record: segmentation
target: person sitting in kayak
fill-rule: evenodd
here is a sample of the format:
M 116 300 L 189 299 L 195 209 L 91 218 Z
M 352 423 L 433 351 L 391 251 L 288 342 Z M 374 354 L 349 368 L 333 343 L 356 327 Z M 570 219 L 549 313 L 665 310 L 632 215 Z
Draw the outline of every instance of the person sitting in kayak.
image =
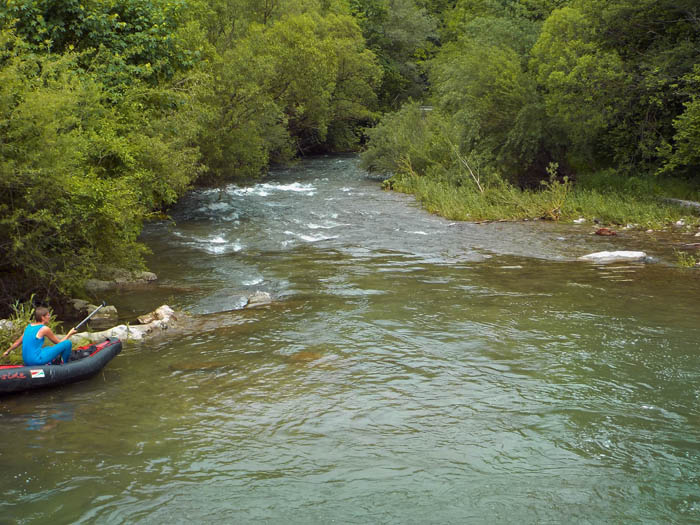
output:
M 48 364 L 60 355 L 63 363 L 67 363 L 71 354 L 72 344 L 69 338 L 76 332 L 73 328 L 60 341 L 48 325 L 51 315 L 48 309 L 44 307 L 38 307 L 34 312 L 35 321 L 26 327 L 23 334 L 17 339 L 3 355 L 4 357 L 21 344 L 23 361 L 26 366 L 35 366 Z M 53 342 L 54 346 L 43 347 L 45 337 Z

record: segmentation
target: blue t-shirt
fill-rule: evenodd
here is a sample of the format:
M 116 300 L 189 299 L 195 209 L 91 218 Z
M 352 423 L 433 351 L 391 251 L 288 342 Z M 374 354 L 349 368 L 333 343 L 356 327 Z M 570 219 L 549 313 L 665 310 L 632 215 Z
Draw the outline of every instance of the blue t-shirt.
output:
M 39 330 L 44 326 L 43 324 L 33 325 L 29 324 L 25 329 L 22 342 L 22 354 L 24 363 L 30 362 L 33 363 L 40 361 L 40 353 L 44 343 L 44 337 L 38 338 L 36 337 Z

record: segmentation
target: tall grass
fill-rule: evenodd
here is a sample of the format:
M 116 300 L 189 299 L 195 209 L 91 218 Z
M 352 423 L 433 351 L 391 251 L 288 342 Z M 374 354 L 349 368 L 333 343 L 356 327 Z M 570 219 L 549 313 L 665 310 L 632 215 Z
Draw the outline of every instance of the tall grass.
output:
M 521 190 L 505 183 L 486 187 L 483 193 L 468 185 L 456 186 L 448 182 L 417 175 L 397 175 L 386 185 L 397 191 L 414 194 L 427 210 L 453 220 L 477 221 L 502 220 L 543 219 L 570 221 L 580 218 L 595 219 L 605 224 L 631 226 L 641 229 L 660 229 L 674 224 L 682 220 L 688 228 L 700 227 L 700 216 L 697 210 L 664 201 L 662 195 L 677 196 L 679 192 L 672 192 L 659 183 L 637 180 L 635 188 L 603 184 L 597 189 L 595 180 L 574 184 L 552 178 L 538 190 Z M 695 196 L 691 185 L 683 185 L 682 196 L 687 198 Z M 657 185 L 648 194 L 652 184 Z

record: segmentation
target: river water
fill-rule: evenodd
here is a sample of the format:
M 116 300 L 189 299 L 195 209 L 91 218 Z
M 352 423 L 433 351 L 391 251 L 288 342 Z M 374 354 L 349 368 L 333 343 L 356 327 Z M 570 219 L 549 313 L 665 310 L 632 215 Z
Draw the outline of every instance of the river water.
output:
M 591 225 L 560 225 L 542 222 L 477 224 L 455 223 L 424 213 L 409 196 L 383 191 L 358 168 L 354 156 L 309 159 L 290 169 L 275 171 L 261 184 L 194 191 L 173 210 L 173 221 L 148 225 L 143 238 L 153 252 L 148 262 L 161 281 L 146 291 L 124 291 L 107 298 L 129 317 L 167 303 L 190 312 L 194 320 L 186 333 L 166 335 L 147 345 L 132 343 L 95 378 L 72 386 L 0 399 L 0 523 L 170 523 L 223 521 L 233 523 L 700 523 L 700 373 L 699 272 L 675 267 L 670 247 L 684 237 L 626 232 L 612 239 L 593 236 Z M 648 262 L 599 266 L 575 261 L 579 255 L 609 249 L 644 249 L 652 256 Z M 275 300 L 270 306 L 240 310 L 242 297 L 257 290 L 270 292 Z

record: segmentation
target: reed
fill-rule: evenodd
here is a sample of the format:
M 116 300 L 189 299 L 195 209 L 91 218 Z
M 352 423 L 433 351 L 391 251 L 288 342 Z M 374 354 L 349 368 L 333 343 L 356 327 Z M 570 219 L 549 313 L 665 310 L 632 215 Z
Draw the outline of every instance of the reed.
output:
M 603 184 L 598 189 L 590 180 L 583 184 L 574 184 L 567 180 L 552 177 L 537 190 L 522 190 L 505 183 L 497 184 L 485 187 L 483 192 L 468 184 L 458 185 L 445 181 L 411 174 L 394 176 L 387 185 L 394 190 L 414 195 L 427 210 L 452 220 L 478 221 L 539 219 L 558 220 L 569 222 L 581 218 L 610 225 L 618 225 L 641 229 L 660 229 L 676 225 L 680 221 L 686 229 L 700 228 L 700 217 L 697 210 L 664 201 L 664 194 L 698 198 L 686 186 L 683 192 L 665 192 L 662 184 L 638 180 L 636 188 Z M 649 191 L 652 184 L 656 184 L 653 191 Z

